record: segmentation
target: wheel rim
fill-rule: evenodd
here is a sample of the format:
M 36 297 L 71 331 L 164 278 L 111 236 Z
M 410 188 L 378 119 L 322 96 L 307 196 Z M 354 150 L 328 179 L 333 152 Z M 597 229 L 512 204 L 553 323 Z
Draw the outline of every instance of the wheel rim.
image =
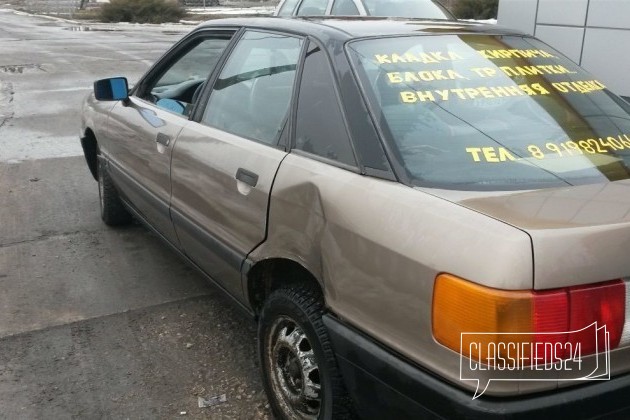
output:
M 299 419 L 317 419 L 321 404 L 321 386 L 319 369 L 311 343 L 301 327 L 294 321 L 287 317 L 279 317 L 269 330 L 268 341 L 269 345 L 266 352 L 272 388 L 282 409 L 289 417 Z

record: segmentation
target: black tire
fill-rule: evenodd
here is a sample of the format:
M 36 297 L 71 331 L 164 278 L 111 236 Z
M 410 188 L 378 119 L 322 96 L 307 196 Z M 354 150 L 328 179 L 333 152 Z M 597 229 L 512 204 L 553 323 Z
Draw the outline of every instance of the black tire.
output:
M 128 224 L 132 221 L 132 216 L 126 209 L 121 201 L 117 190 L 104 166 L 103 161 L 99 156 L 97 159 L 97 170 L 99 193 L 99 198 L 101 217 L 105 224 L 109 226 L 116 226 Z
M 338 419 L 353 418 L 352 407 L 344 387 L 331 346 L 326 328 L 321 319 L 324 312 L 323 298 L 318 288 L 305 284 L 281 288 L 273 292 L 266 301 L 260 316 L 258 328 L 258 345 L 264 385 L 272 410 L 277 419 Z M 308 366 L 313 367 L 312 360 L 316 369 L 304 368 Z M 319 384 L 319 392 L 315 386 Z

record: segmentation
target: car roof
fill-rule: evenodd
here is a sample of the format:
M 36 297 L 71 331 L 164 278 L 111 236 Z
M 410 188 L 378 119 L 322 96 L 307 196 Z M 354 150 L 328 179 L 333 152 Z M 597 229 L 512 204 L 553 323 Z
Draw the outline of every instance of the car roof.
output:
M 276 17 L 254 18 L 233 18 L 212 20 L 201 24 L 198 28 L 203 28 L 241 26 L 299 33 L 316 36 L 324 36 L 329 39 L 344 40 L 374 36 L 454 34 L 473 33 L 499 35 L 523 35 L 523 33 L 495 25 L 465 21 L 435 20 L 404 18 L 371 17 L 361 16 L 353 17 L 319 16 L 317 17 Z

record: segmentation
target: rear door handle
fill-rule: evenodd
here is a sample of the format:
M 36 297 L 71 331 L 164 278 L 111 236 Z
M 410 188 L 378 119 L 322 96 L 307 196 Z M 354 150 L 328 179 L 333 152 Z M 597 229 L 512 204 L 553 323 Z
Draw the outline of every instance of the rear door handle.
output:
M 163 133 L 158 133 L 156 138 L 156 142 L 165 146 L 168 146 L 170 143 L 170 137 L 167 135 Z
M 257 174 L 242 168 L 238 168 L 236 175 L 236 179 L 252 187 L 256 187 L 258 179 L 258 175 Z

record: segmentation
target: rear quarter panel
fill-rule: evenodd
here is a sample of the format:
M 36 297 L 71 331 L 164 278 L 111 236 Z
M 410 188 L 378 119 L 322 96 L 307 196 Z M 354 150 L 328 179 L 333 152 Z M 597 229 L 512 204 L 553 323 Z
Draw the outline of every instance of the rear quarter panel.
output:
M 297 261 L 313 273 L 323 286 L 327 306 L 338 316 L 402 355 L 454 382 L 459 382 L 459 355 L 437 343 L 432 336 L 431 309 L 434 279 L 441 272 L 448 272 L 493 287 L 505 289 L 530 289 L 533 281 L 531 244 L 528 235 L 519 230 L 473 211 L 398 183 L 367 177 L 295 154 L 289 154 L 282 163 L 272 190 L 267 241 L 250 256 L 253 260 L 282 257 Z M 501 392 L 517 393 L 517 386 L 510 382 Z

